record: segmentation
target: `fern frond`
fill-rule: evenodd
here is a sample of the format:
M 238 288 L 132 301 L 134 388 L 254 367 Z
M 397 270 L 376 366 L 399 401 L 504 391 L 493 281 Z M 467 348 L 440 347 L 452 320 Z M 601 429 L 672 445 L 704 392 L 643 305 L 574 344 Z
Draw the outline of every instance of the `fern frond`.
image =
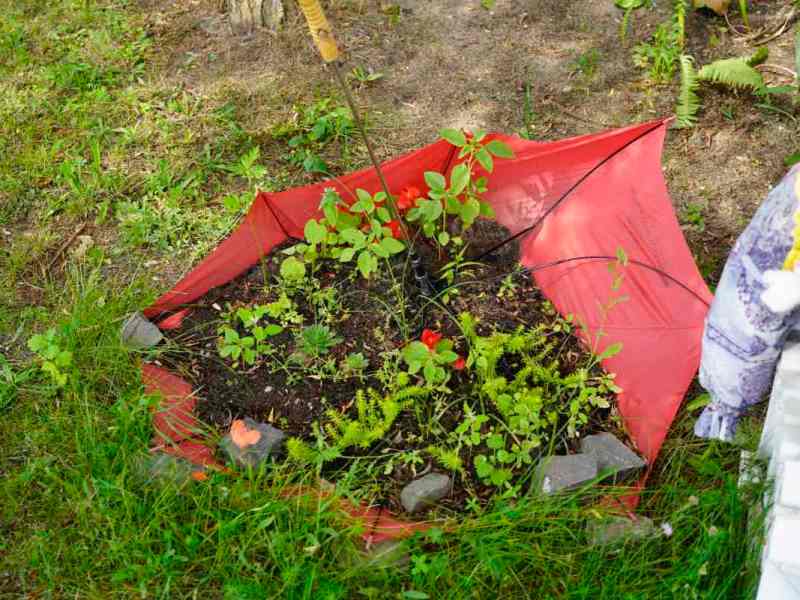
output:
M 292 437 L 287 440 L 286 445 L 289 459 L 301 464 L 309 464 L 314 462 L 316 455 L 316 453 L 313 448 L 303 441 L 298 438 Z
M 719 60 L 704 66 L 697 72 L 697 79 L 736 88 L 748 88 L 756 92 L 765 92 L 765 86 L 762 75 L 748 64 L 747 60 L 739 57 Z
M 769 56 L 769 50 L 767 46 L 761 46 L 751 57 L 746 60 L 747 64 L 752 67 L 765 63 Z
M 694 69 L 692 57 L 687 55 L 681 55 L 680 60 L 681 85 L 676 108 L 676 126 L 683 128 L 690 128 L 696 123 L 696 115 L 700 107 L 700 101 L 696 93 L 699 84 L 697 79 L 697 75 Z
M 680 48 L 683 49 L 685 42 L 685 22 L 687 9 L 686 0 L 675 0 L 674 10 L 675 32 L 677 41 Z

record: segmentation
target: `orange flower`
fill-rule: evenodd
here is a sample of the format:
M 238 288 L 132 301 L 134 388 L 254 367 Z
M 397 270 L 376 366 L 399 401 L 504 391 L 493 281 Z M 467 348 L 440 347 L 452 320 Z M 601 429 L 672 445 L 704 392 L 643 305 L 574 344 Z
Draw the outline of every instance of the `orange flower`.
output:
M 392 237 L 396 239 L 402 239 L 403 235 L 402 229 L 398 220 L 391 220 L 384 224 L 391 230 Z
M 433 331 L 429 329 L 424 329 L 421 338 L 422 343 L 426 345 L 430 350 L 435 350 L 436 346 L 442 338 L 442 334 Z
M 422 197 L 420 191 L 417 187 L 411 186 L 407 186 L 402 189 L 396 201 L 397 208 L 402 212 L 404 212 L 416 206 L 416 201 Z

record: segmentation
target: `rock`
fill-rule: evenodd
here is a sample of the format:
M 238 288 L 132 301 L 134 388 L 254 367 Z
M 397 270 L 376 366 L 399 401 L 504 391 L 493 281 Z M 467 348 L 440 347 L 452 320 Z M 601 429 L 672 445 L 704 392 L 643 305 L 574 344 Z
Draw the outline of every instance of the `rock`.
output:
M 536 480 L 539 484 L 542 492 L 547 494 L 574 489 L 594 480 L 597 476 L 597 462 L 594 455 L 582 454 L 575 454 L 563 456 L 553 456 L 542 459 L 537 467 Z
M 658 531 L 650 518 L 638 516 L 635 520 L 627 517 L 613 516 L 599 520 L 593 519 L 587 523 L 587 537 L 590 545 L 604 545 L 622 543 L 631 540 L 644 538 L 656 535 Z
M 138 466 L 139 474 L 146 484 L 157 482 L 167 483 L 182 487 L 192 480 L 199 481 L 205 480 L 207 476 L 204 468 L 193 464 L 185 459 L 162 452 L 156 452 L 143 457 Z
M 586 454 L 594 455 L 597 461 L 597 467 L 601 475 L 605 474 L 613 478 L 614 482 L 618 483 L 635 475 L 646 466 L 645 461 L 613 435 L 609 433 L 600 433 L 586 437 L 581 440 L 581 451 Z
M 121 339 L 123 344 L 128 347 L 134 349 L 148 348 L 157 345 L 164 337 L 162 333 L 158 327 L 147 319 L 141 312 L 135 312 L 124 323 L 121 330 Z
M 406 485 L 401 492 L 400 498 L 402 504 L 408 513 L 414 513 L 436 502 L 444 497 L 450 492 L 451 486 L 451 481 L 449 476 L 437 473 L 430 473 Z
M 377 543 L 371 544 L 363 554 L 363 560 L 370 566 L 381 568 L 392 568 L 404 566 L 410 562 L 410 556 L 405 550 L 405 544 L 399 540 L 388 539 Z
M 234 420 L 228 434 L 223 438 L 221 445 L 231 461 L 242 466 L 258 467 L 262 463 L 271 455 L 278 454 L 282 449 L 286 436 L 282 431 L 266 423 L 260 423 L 246 417 L 247 418 Z

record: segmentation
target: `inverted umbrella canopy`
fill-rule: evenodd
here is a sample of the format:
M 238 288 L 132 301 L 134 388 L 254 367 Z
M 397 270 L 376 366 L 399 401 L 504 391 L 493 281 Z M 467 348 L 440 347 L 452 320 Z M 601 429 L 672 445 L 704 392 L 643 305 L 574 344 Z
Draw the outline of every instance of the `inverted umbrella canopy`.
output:
M 703 322 L 711 297 L 687 247 L 668 196 L 660 161 L 667 120 L 661 120 L 607 132 L 546 143 L 532 142 L 509 136 L 491 135 L 511 145 L 516 158 L 497 162 L 484 199 L 492 205 L 499 222 L 520 238 L 521 263 L 532 271 L 537 284 L 558 310 L 586 326 L 583 336 L 600 353 L 611 344 L 622 344 L 621 352 L 604 360 L 604 367 L 617 375 L 619 411 L 634 444 L 652 466 L 699 362 Z M 338 179 L 276 193 L 258 193 L 250 211 L 236 231 L 173 288 L 144 312 L 148 317 L 161 319 L 161 328 L 179 327 L 184 305 L 245 272 L 278 245 L 291 237 L 302 238 L 306 220 L 319 216 L 318 204 L 325 188 L 334 188 L 346 198 L 358 187 L 375 194 L 381 187 L 374 169 L 365 169 Z M 424 187 L 424 171 L 448 172 L 457 162 L 456 149 L 443 140 L 385 163 L 382 168 L 390 189 L 396 192 L 406 186 Z M 629 259 L 620 291 L 628 299 L 608 310 L 615 275 L 609 272 L 609 259 L 621 248 Z M 152 369 L 144 377 L 157 389 Z

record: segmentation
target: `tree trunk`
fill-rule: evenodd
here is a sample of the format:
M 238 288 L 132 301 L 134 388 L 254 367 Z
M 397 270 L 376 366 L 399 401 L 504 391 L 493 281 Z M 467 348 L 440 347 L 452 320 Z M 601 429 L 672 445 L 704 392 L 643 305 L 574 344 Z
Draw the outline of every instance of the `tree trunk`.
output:
M 282 0 L 227 0 L 227 10 L 233 30 L 242 33 L 249 33 L 258 27 L 265 27 L 272 31 L 277 31 L 281 24 L 284 16 L 284 9 Z

